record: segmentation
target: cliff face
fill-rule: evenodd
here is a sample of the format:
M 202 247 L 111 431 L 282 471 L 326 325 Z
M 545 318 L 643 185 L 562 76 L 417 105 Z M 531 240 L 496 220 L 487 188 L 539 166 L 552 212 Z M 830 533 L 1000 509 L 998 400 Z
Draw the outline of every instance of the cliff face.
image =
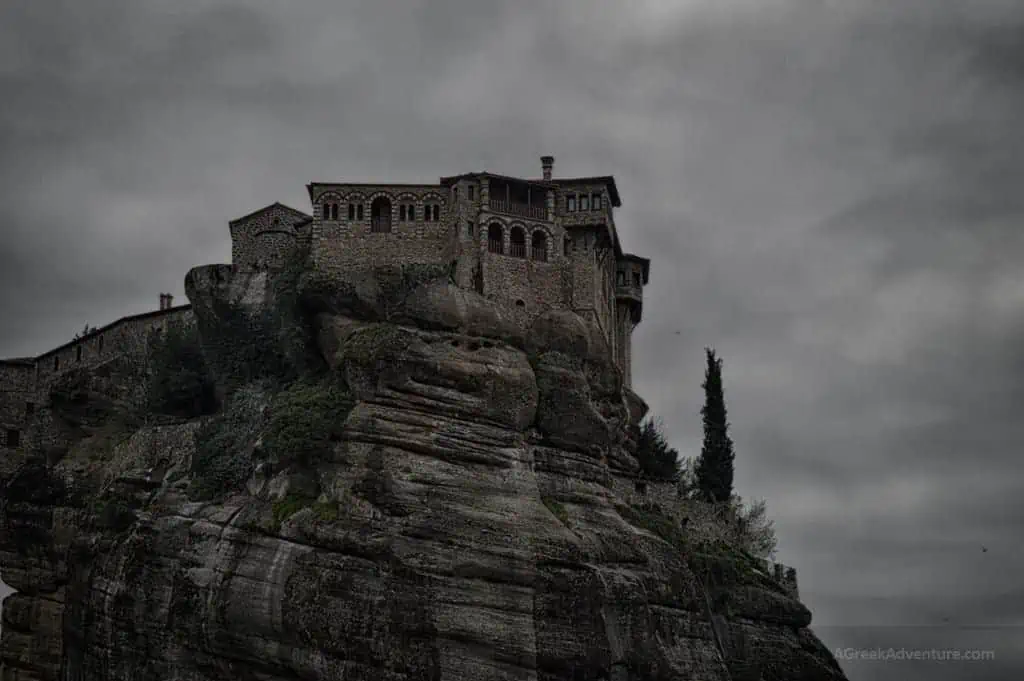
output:
M 696 545 L 657 509 L 630 507 L 613 494 L 611 479 L 636 470 L 629 435 L 644 407 L 623 385 L 595 331 L 572 313 L 549 313 L 523 337 L 480 296 L 453 286 L 442 271 L 353 271 L 348 284 L 293 278 L 287 286 L 216 265 L 191 271 L 186 282 L 207 359 L 216 377 L 222 409 L 214 416 L 112 428 L 117 407 L 103 401 L 107 414 L 56 455 L 33 453 L 3 469 L 2 579 L 18 591 L 3 603 L 3 679 L 133 680 L 324 679 L 464 680 L 501 679 L 575 680 L 740 679 L 844 679 L 831 655 L 809 631 L 810 613 L 737 551 Z

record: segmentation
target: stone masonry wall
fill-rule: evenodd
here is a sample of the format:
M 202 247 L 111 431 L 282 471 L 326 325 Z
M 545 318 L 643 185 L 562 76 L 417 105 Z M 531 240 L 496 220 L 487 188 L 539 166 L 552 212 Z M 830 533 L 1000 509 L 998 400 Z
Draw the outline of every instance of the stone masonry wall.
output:
M 350 186 L 335 186 L 326 185 L 313 197 L 314 215 L 311 255 L 313 267 L 325 272 L 340 272 L 350 266 L 362 264 L 389 265 L 450 262 L 455 256 L 455 224 L 448 206 L 447 190 L 439 185 L 394 186 L 380 185 Z M 380 196 L 388 198 L 391 204 L 391 231 L 383 233 L 371 232 L 371 203 Z M 339 220 L 323 219 L 323 203 L 339 204 Z M 363 204 L 363 220 L 348 220 L 349 203 Z M 400 221 L 400 207 L 404 204 L 415 205 L 415 220 Z M 427 205 L 440 207 L 440 221 L 424 221 L 424 210 Z
M 614 493 L 629 505 L 657 504 L 663 511 L 671 513 L 679 508 L 680 501 L 675 483 L 661 480 L 654 480 L 615 474 L 612 478 Z M 797 574 L 795 568 L 764 559 L 759 559 L 763 571 L 777 582 L 794 598 L 798 598 Z
M 613 477 L 613 491 L 629 505 L 657 504 L 664 509 L 671 509 L 678 502 L 678 490 L 675 483 L 661 480 L 649 480 L 644 478 L 617 475 Z
M 311 216 L 279 204 L 274 204 L 230 223 L 232 246 L 232 263 L 237 267 L 244 269 L 255 269 L 280 266 L 290 253 L 296 249 L 298 241 L 308 241 L 311 228 L 310 223 L 302 224 Z
M 53 380 L 71 369 L 95 366 L 125 352 L 138 353 L 144 351 L 148 335 L 155 330 L 166 330 L 171 322 L 193 323 L 191 307 L 186 305 L 152 313 L 125 318 L 77 341 L 39 356 L 36 360 L 38 368 L 37 391 L 44 394 Z
M 29 410 L 35 410 L 35 366 L 30 363 L 26 364 L 18 362 L 0 362 L 0 452 L 14 448 L 14 437 L 20 442 L 25 435 L 25 424 L 29 417 Z M 16 431 L 16 435 L 11 436 L 11 431 Z
M 477 220 L 482 226 L 473 245 L 479 253 L 484 284 L 483 293 L 525 326 L 538 314 L 550 309 L 568 309 L 571 303 L 571 290 L 568 286 L 567 269 L 571 263 L 557 247 L 562 241 L 562 232 L 555 224 L 527 221 L 489 212 L 481 212 Z M 512 255 L 511 235 L 513 228 L 523 229 L 525 235 L 526 255 L 522 257 Z M 491 225 L 500 225 L 503 240 L 502 253 L 491 253 L 489 249 Z M 544 234 L 545 260 L 535 260 L 533 250 L 537 232 Z
M 0 451 L 8 450 L 8 431 L 17 430 L 20 447 L 24 447 L 30 443 L 45 448 L 56 443 L 60 436 L 55 430 L 47 405 L 50 388 L 55 380 L 72 370 L 95 367 L 120 355 L 137 357 L 140 362 L 145 362 L 146 341 L 151 332 L 166 329 L 170 323 L 194 324 L 191 307 L 186 305 L 122 319 L 71 343 L 43 354 L 27 363 L 0 361 Z

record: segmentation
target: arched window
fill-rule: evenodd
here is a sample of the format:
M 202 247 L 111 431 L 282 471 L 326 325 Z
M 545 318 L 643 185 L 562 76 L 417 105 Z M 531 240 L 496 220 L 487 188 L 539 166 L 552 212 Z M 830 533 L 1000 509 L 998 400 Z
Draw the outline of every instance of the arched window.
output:
M 331 219 L 335 221 L 338 220 L 338 204 L 334 202 L 331 206 Z
M 324 203 L 322 207 L 322 219 L 327 221 L 330 217 L 330 206 L 328 203 Z
M 520 226 L 515 226 L 511 228 L 510 239 L 510 255 L 513 257 L 522 258 L 526 258 L 526 242 L 524 230 Z
M 515 306 L 520 309 L 525 309 L 525 302 L 521 299 L 517 299 L 515 302 Z
M 536 230 L 532 236 L 532 251 L 531 255 L 533 260 L 540 261 L 547 261 L 547 254 L 546 233 L 540 230 Z
M 433 212 L 433 221 L 436 222 L 440 220 L 440 207 L 438 204 L 434 204 L 432 208 Z
M 488 228 L 488 249 L 490 253 L 504 254 L 504 238 L 502 226 L 498 223 L 492 223 Z
M 371 232 L 378 233 L 386 233 L 391 232 L 391 226 L 392 210 L 390 201 L 385 197 L 377 197 L 371 204 Z

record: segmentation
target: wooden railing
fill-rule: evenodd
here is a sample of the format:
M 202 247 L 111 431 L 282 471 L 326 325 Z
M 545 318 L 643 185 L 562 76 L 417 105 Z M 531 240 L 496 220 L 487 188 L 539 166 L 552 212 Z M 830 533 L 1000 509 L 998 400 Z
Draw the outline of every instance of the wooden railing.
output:
M 521 217 L 543 220 L 547 220 L 547 211 L 546 207 L 519 203 L 491 198 L 489 204 L 491 210 L 505 213 Z
M 391 232 L 391 221 L 390 217 L 376 217 L 371 219 L 371 232 L 376 233 L 386 233 Z

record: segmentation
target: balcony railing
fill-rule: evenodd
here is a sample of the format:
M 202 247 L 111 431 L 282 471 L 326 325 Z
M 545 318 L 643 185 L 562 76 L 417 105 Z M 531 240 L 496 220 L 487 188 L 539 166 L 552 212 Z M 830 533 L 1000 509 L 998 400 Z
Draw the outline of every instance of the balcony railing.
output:
M 631 298 L 639 301 L 643 301 L 643 290 L 641 286 L 620 283 L 616 285 L 616 296 L 619 297 Z
M 491 198 L 489 204 L 491 210 L 521 217 L 533 219 L 547 220 L 547 210 L 545 206 L 536 206 Z
M 376 217 L 371 219 L 371 232 L 376 233 L 386 233 L 391 232 L 391 217 Z
M 532 259 L 536 261 L 547 261 L 547 255 L 546 248 L 542 247 L 536 247 L 536 246 L 532 248 Z
M 510 256 L 518 258 L 526 258 L 526 243 L 510 243 Z
M 503 254 L 503 241 L 495 239 L 490 239 L 488 243 L 488 252 L 498 254 Z

